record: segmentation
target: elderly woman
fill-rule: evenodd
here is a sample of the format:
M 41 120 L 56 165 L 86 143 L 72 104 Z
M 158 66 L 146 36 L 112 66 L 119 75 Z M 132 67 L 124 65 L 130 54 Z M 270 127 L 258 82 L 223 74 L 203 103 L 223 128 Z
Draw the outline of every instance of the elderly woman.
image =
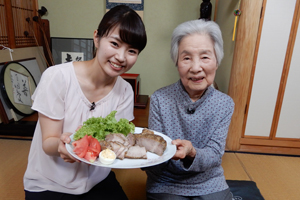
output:
M 172 159 L 160 165 L 144 169 L 148 175 L 147 184 L 147 199 L 170 199 L 174 200 L 181 199 L 226 200 L 232 199 L 232 195 L 226 182 L 221 164 L 224 152 L 227 134 L 234 108 L 234 102 L 229 96 L 217 90 L 212 86 L 218 66 L 222 60 L 223 54 L 223 44 L 222 35 L 218 25 L 212 21 L 194 20 L 180 24 L 174 31 L 172 36 L 171 51 L 171 56 L 179 71 L 180 80 L 173 84 L 155 91 L 151 98 L 149 120 L 149 129 L 163 133 L 173 139 L 172 143 L 177 146 L 177 151 Z

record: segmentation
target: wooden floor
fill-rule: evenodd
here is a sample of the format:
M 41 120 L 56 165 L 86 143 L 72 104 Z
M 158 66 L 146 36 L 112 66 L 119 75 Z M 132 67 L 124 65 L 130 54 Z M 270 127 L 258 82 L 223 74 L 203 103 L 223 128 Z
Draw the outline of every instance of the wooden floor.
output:
M 299 187 L 300 183 L 300 157 L 277 156 L 239 153 L 226 152 L 223 158 L 222 165 L 224 169 L 226 179 L 233 180 L 251 180 L 255 181 L 262 194 L 266 200 L 293 200 L 300 199 L 300 191 Z M 22 181 L 27 163 L 27 158 L 31 142 L 30 140 L 0 139 L 0 200 L 19 200 L 24 199 L 23 183 Z M 118 179 L 127 195 L 130 200 L 141 200 L 145 199 L 145 188 L 146 176 L 144 172 L 139 169 L 119 169 L 114 170 Z

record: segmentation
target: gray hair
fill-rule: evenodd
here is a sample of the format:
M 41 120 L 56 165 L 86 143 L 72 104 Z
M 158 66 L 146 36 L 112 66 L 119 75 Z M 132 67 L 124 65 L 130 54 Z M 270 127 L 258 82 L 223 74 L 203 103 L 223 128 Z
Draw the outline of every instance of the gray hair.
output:
M 196 33 L 201 34 L 206 34 L 211 38 L 214 43 L 214 50 L 216 55 L 217 63 L 219 66 L 224 55 L 222 34 L 218 24 L 212 21 L 206 21 L 202 19 L 198 19 L 200 20 L 193 20 L 185 22 L 177 26 L 174 30 L 172 35 L 171 46 L 171 52 L 170 50 L 172 60 L 173 60 L 177 67 L 179 45 L 182 39 L 186 36 L 191 35 Z

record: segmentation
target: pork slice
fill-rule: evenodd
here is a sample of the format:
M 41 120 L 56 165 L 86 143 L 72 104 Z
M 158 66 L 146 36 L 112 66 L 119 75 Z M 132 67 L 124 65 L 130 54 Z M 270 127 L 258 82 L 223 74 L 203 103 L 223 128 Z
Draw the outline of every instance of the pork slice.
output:
M 112 149 L 115 153 L 117 157 L 118 158 L 122 160 L 123 160 L 125 156 L 125 152 L 126 152 L 128 148 L 121 143 L 120 143 L 116 141 L 112 141 L 110 142 L 109 142 L 112 148 L 111 151 Z
M 143 129 L 141 134 L 154 134 L 154 131 L 153 131 L 149 129 L 145 128 Z
M 98 143 L 100 143 L 101 149 L 101 150 L 110 149 L 111 151 L 112 148 L 109 142 L 105 141 L 106 140 L 102 140 Z
M 166 148 L 167 144 L 163 137 L 153 134 L 135 134 L 136 141 L 136 145 L 147 148 L 145 149 L 160 156 L 162 156 Z
M 107 142 L 111 141 L 118 142 L 125 145 L 126 146 L 130 145 L 129 144 L 128 140 L 124 134 L 120 133 L 113 133 L 106 135 L 105 140 L 105 141 L 109 141 Z
M 134 135 L 135 134 L 129 133 L 126 138 L 127 138 L 129 145 L 130 146 L 134 146 L 136 142 L 136 139 Z
M 128 150 L 128 147 L 123 145 L 119 150 L 118 154 L 118 158 L 122 160 L 125 158 L 125 154 Z
M 124 141 L 124 138 L 118 134 L 114 133 L 113 133 L 106 135 L 105 140 L 105 141 L 110 142 L 112 141 L 122 143 L 123 145 Z
M 135 146 L 130 146 L 125 154 L 125 158 L 136 159 L 147 159 L 147 152 L 145 147 Z

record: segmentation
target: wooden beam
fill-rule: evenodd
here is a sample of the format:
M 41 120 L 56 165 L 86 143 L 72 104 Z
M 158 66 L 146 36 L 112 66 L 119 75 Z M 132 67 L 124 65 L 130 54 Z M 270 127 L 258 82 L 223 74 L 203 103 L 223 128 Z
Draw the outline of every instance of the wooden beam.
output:
M 239 150 L 237 151 L 240 152 L 249 152 L 253 153 L 274 154 L 294 155 L 300 155 L 300 150 L 299 148 L 295 148 L 279 147 L 262 146 L 252 145 L 241 145 Z
M 278 147 L 296 148 L 299 148 L 300 150 L 300 140 L 298 139 L 282 140 L 278 140 L 260 139 L 255 139 L 245 138 L 241 138 L 240 140 L 240 144 L 243 145 L 250 145 L 261 146 Z

